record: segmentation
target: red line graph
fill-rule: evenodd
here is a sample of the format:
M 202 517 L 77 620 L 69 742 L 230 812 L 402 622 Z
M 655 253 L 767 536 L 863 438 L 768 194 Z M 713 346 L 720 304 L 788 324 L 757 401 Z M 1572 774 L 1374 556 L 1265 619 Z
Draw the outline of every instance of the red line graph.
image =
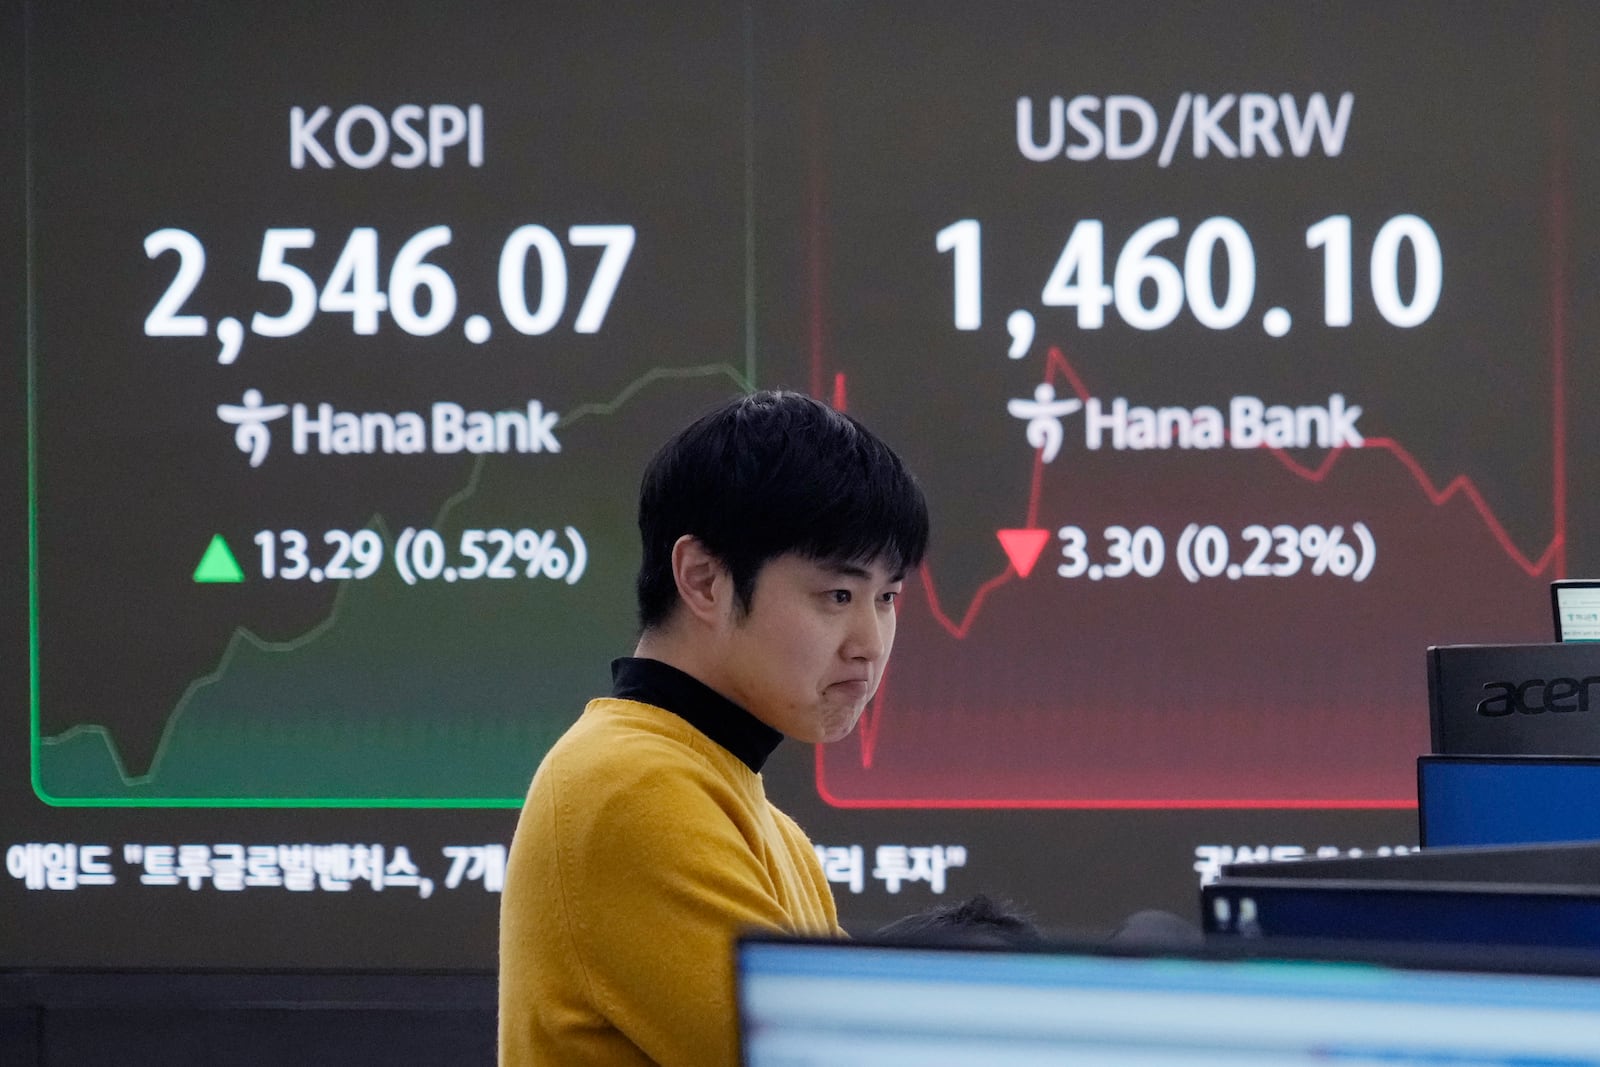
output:
M 1566 576 L 1567 487 L 1565 391 L 1566 308 L 1569 204 L 1565 114 L 1556 96 L 1545 110 L 1551 124 L 1549 174 L 1543 222 L 1546 231 L 1551 407 L 1552 534 L 1547 544 L 1532 553 L 1517 544 L 1474 480 L 1464 472 L 1439 483 L 1407 448 L 1392 437 L 1367 437 L 1359 448 L 1334 447 L 1314 464 L 1303 463 L 1281 448 L 1268 448 L 1283 469 L 1305 483 L 1322 485 L 1351 451 L 1371 451 L 1392 457 L 1432 508 L 1441 509 L 1454 502 L 1467 504 L 1504 557 L 1529 578 Z M 1415 806 L 1386 788 L 1362 796 L 1286 797 L 1244 796 L 1191 798 L 1011 796 L 1007 799 L 949 795 L 835 796 L 825 782 L 824 747 L 815 745 L 815 781 L 822 800 L 835 807 L 889 809 L 1247 809 L 1395 809 Z M 811 266 L 810 333 L 813 395 L 822 396 L 827 378 L 824 364 L 823 207 L 823 167 L 814 151 L 808 185 Z M 946 607 L 939 597 L 932 561 L 925 561 L 915 574 L 933 622 L 954 640 L 967 640 L 990 597 L 1021 578 L 1010 564 L 976 587 L 963 610 Z M 892 664 L 876 696 L 861 718 L 856 734 L 861 768 L 871 770 L 876 756 L 894 670 Z M 1061 348 L 1051 347 L 1046 355 L 1045 382 L 1064 381 L 1083 402 L 1093 395 Z M 1034 453 L 1024 526 L 1038 528 L 1045 466 L 1038 450 Z M 832 384 L 836 405 L 843 409 L 845 394 L 844 374 L 837 373 Z M 1565 70 L 1565 54 L 1550 69 Z M 813 144 L 820 144 L 813 111 Z
M 1432 506 L 1442 507 L 1459 495 L 1466 499 L 1508 558 L 1530 577 L 1563 572 L 1565 531 L 1560 525 L 1536 560 L 1520 550 L 1473 480 L 1463 473 L 1440 487 L 1411 452 L 1390 437 L 1367 437 L 1360 449 L 1341 446 L 1331 449 L 1315 467 L 1300 463 L 1283 448 L 1266 447 L 1289 473 L 1308 482 L 1321 484 L 1350 451 L 1375 450 L 1390 454 L 1410 476 Z M 867 805 L 833 798 L 822 788 L 822 747 L 816 747 L 817 781 L 825 799 L 838 806 L 902 807 L 1091 808 L 1389 808 L 1409 806 L 1408 802 L 1236 798 L 1190 802 L 1167 800 L 1073 801 L 1069 806 L 1055 800 L 973 801 L 936 798 L 910 801 L 874 801 Z M 926 562 L 915 572 L 933 617 L 952 638 L 966 639 L 990 595 L 1019 577 L 1011 565 L 978 586 L 958 621 L 941 603 L 930 564 Z M 862 767 L 873 767 L 889 684 L 888 675 L 858 725 L 856 733 Z M 1094 395 L 1060 347 L 1052 346 L 1047 353 L 1045 381 L 1053 385 L 1059 376 L 1084 403 Z M 1025 524 L 1036 528 L 1042 493 L 1044 463 L 1041 450 L 1035 450 Z M 1554 461 L 1556 517 L 1562 517 L 1562 464 Z M 841 408 L 845 397 L 844 374 L 835 375 L 834 401 Z M 1558 458 L 1563 450 L 1561 438 L 1556 440 Z M 1561 362 L 1557 346 L 1556 364 Z
M 1560 527 L 1536 561 L 1520 551 L 1471 478 L 1459 474 L 1441 489 L 1433 482 L 1418 460 L 1399 443 L 1390 438 L 1368 437 L 1362 447 L 1390 452 L 1410 474 L 1431 504 L 1441 507 L 1458 494 L 1466 496 L 1504 552 L 1531 577 L 1539 577 L 1556 561 L 1566 539 Z M 934 616 L 953 637 L 965 638 L 990 592 L 1016 577 L 1009 564 L 1005 571 L 981 585 L 958 623 L 942 609 L 926 565 L 917 574 L 926 589 Z M 1341 446 L 1331 450 L 1315 468 L 1300 464 L 1283 449 L 1267 448 L 1291 473 L 1312 483 L 1322 483 L 1350 448 Z M 1049 348 L 1045 380 L 1053 384 L 1058 372 L 1083 402 L 1093 395 L 1059 347 Z M 1039 452 L 1035 452 L 1026 526 L 1037 526 L 1044 464 Z
M 1414 478 L 1431 504 L 1441 507 L 1458 494 L 1464 495 L 1482 518 L 1486 527 L 1512 561 L 1531 577 L 1539 577 L 1557 561 L 1565 544 L 1564 532 L 1559 529 L 1537 560 L 1531 559 L 1516 547 L 1505 528 L 1472 480 L 1467 475 L 1458 475 L 1442 488 L 1436 487 L 1415 457 L 1392 439 L 1372 437 L 1365 440 L 1363 449 L 1379 449 L 1390 452 Z M 1330 452 L 1316 469 L 1302 466 L 1281 450 L 1273 450 L 1280 462 L 1293 473 L 1311 482 L 1321 483 L 1339 459 L 1349 450 L 1342 445 Z

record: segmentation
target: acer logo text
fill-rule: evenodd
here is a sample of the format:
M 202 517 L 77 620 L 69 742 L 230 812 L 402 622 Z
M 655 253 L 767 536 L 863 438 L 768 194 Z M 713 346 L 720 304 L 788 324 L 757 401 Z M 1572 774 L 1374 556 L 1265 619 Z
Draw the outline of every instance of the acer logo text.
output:
M 1600 676 L 1590 676 L 1581 680 L 1568 677 L 1549 679 L 1532 679 L 1518 683 L 1509 681 L 1487 682 L 1481 687 L 1489 694 L 1476 705 L 1477 714 L 1488 717 L 1501 717 L 1517 713 L 1533 715 L 1548 712 L 1589 711 L 1593 686 L 1600 685 Z

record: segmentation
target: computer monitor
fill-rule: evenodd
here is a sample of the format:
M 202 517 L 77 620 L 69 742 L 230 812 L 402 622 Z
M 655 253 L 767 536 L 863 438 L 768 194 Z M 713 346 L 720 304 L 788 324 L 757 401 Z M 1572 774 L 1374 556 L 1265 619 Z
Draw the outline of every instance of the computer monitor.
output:
M 1109 954 L 1080 946 L 1033 951 L 990 951 L 754 938 L 739 943 L 737 966 L 743 1056 L 747 1067 L 994 1065 L 998 1067 L 1066 1063 L 1140 1067 L 1271 1067 L 1347 1062 L 1377 1064 L 1600 1064 L 1600 971 L 1591 958 L 1563 959 L 1561 973 L 1523 973 L 1536 959 L 1523 950 L 1508 958 L 1481 953 L 1426 959 L 1378 948 L 1337 958 L 1280 949 L 1270 958 Z
M 1548 643 L 1542 644 L 1431 646 L 1427 651 L 1432 748 L 1435 754 L 1491 755 L 1510 754 L 1563 755 L 1600 755 L 1600 643 Z
M 1551 596 L 1555 628 L 1555 640 L 1559 642 L 1600 642 L 1600 580 L 1588 579 L 1562 579 L 1551 582 Z

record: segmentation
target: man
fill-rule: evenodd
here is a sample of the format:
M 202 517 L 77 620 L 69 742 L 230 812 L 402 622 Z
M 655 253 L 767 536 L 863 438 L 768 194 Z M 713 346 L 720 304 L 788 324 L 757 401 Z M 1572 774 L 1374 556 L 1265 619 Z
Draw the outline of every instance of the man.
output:
M 731 964 L 733 937 L 744 927 L 827 935 L 840 932 L 828 883 L 804 832 L 766 799 L 760 767 L 784 736 L 805 742 L 835 741 L 848 735 L 882 679 L 895 634 L 895 602 L 906 571 L 921 562 L 929 532 L 925 499 L 896 454 L 858 423 L 801 394 L 761 392 L 732 401 L 695 422 L 663 447 L 645 471 L 638 511 L 644 550 L 637 590 L 642 633 L 634 657 L 613 663 L 614 695 L 590 702 L 578 721 L 550 751 L 534 778 L 513 842 L 501 913 L 500 1063 L 731 1065 L 738 1059 Z

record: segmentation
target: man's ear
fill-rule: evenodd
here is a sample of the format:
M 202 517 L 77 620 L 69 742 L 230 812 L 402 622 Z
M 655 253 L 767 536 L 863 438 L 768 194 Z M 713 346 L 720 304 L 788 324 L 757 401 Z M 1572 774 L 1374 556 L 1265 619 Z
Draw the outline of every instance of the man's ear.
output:
M 728 599 L 732 596 L 731 582 L 725 565 L 707 550 L 699 540 L 691 535 L 683 535 L 674 544 L 671 556 L 672 570 L 678 594 L 684 610 L 701 621 L 714 624 L 720 621 L 726 610 Z

